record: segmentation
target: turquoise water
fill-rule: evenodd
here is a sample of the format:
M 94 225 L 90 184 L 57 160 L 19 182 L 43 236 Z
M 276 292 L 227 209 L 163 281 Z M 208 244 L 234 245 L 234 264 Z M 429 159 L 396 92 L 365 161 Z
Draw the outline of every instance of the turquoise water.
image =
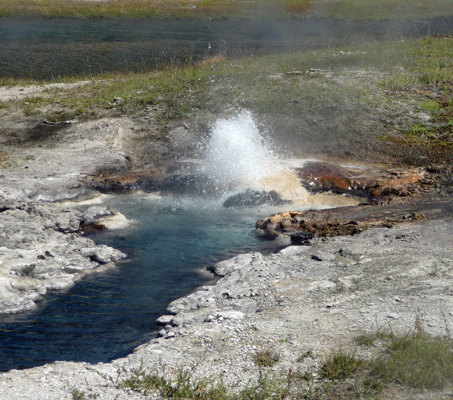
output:
M 204 190 L 195 195 L 170 195 L 162 197 L 152 194 L 100 197 L 104 205 L 117 209 L 131 222 L 127 228 L 105 232 L 92 237 L 96 242 L 108 244 L 127 253 L 128 259 L 115 270 L 105 274 L 89 276 L 70 290 L 48 295 L 38 311 L 18 317 L 0 319 L 0 370 L 31 367 L 59 360 L 83 361 L 91 363 L 106 362 L 126 355 L 140 344 L 156 335 L 155 320 L 163 313 L 170 302 L 193 291 L 200 285 L 213 283 L 213 276 L 208 274 L 205 267 L 238 254 L 257 250 L 263 253 L 271 252 L 278 247 L 278 243 L 263 240 L 255 234 L 255 223 L 259 219 L 284 210 L 280 207 L 224 208 L 222 204 L 228 196 L 248 188 L 278 190 L 285 198 L 297 201 L 297 209 L 308 208 L 306 190 L 301 187 L 297 174 L 289 170 L 274 153 L 272 146 L 262 137 L 251 113 L 243 110 L 228 118 L 221 118 L 212 126 L 210 138 L 204 144 L 204 159 L 197 161 L 199 171 L 211 184 L 210 196 Z M 296 203 L 285 207 L 294 209 Z
M 31 367 L 58 360 L 85 361 L 90 363 L 105 362 L 126 355 L 137 346 L 154 336 L 158 328 L 154 322 L 163 312 L 171 301 L 191 292 L 199 285 L 210 283 L 212 278 L 209 274 L 199 272 L 206 266 L 239 253 L 253 250 L 272 251 L 271 243 L 262 240 L 253 233 L 256 220 L 278 210 L 265 208 L 243 210 L 223 209 L 219 200 L 207 200 L 191 198 L 158 198 L 144 195 L 110 197 L 106 203 L 122 211 L 128 218 L 136 221 L 128 229 L 97 235 L 94 239 L 121 249 L 129 255 L 129 260 L 121 265 L 117 270 L 101 275 L 90 276 L 68 291 L 51 294 L 41 306 L 39 311 L 21 317 L 0 322 L 0 370 Z

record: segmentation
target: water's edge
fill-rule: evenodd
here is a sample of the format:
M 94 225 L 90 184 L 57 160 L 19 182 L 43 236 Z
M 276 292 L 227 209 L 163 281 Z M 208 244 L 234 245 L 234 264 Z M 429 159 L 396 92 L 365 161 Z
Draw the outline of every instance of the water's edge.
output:
M 431 34 L 450 34 L 453 18 L 435 18 L 425 21 L 366 21 L 336 20 L 314 17 L 297 19 L 236 20 L 232 19 L 206 20 L 187 19 L 167 20 L 124 20 L 24 19 L 10 19 L 0 20 L 0 77 L 54 79 L 64 76 L 89 76 L 111 71 L 144 71 L 173 62 L 192 62 L 215 55 L 238 56 L 273 53 L 288 50 L 302 50 L 352 44 L 357 42 L 415 37 Z

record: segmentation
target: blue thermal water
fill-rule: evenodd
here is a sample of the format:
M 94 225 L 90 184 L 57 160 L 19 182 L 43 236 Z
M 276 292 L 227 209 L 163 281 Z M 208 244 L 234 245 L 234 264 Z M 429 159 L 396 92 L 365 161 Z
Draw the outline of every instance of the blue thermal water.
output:
M 224 209 L 211 202 L 192 199 L 154 198 L 147 196 L 122 196 L 110 198 L 110 205 L 117 208 L 129 218 L 138 221 L 125 230 L 96 235 L 94 239 L 121 249 L 129 255 L 129 259 L 116 270 L 100 275 L 89 276 L 70 290 L 49 295 L 38 311 L 20 317 L 4 319 L 0 323 L 0 370 L 31 367 L 58 360 L 86 361 L 90 363 L 105 362 L 125 355 L 155 334 L 157 327 L 154 322 L 172 300 L 189 293 L 198 286 L 210 282 L 210 276 L 199 272 L 208 265 L 241 252 L 267 249 L 269 244 L 254 235 L 254 225 L 257 219 L 270 212 L 264 209 L 246 210 Z
M 85 361 L 90 363 L 105 362 L 125 355 L 156 333 L 155 320 L 163 313 L 170 302 L 193 291 L 199 286 L 210 282 L 213 277 L 201 271 L 207 266 L 240 253 L 256 250 L 268 253 L 276 243 L 263 241 L 254 234 L 256 220 L 282 210 L 278 208 L 260 207 L 243 209 L 222 207 L 223 200 L 230 194 L 252 186 L 256 189 L 276 188 L 288 198 L 303 200 L 307 192 L 300 186 L 298 177 L 281 167 L 270 146 L 261 136 L 250 112 L 241 111 L 228 118 L 219 119 L 212 127 L 211 138 L 204 144 L 205 158 L 200 172 L 209 177 L 216 189 L 212 196 L 166 196 L 146 195 L 112 196 L 104 198 L 104 204 L 117 209 L 134 223 L 120 231 L 112 231 L 94 236 L 94 240 L 123 250 L 129 257 L 118 269 L 99 275 L 90 275 L 69 290 L 48 295 L 38 311 L 16 317 L 1 317 L 0 322 L 0 370 L 31 367 L 58 360 Z

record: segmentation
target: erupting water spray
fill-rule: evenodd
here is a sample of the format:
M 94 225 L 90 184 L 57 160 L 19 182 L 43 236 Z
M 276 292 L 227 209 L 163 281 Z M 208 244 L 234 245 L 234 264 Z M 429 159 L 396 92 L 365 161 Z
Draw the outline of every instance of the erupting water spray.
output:
M 205 157 L 201 172 L 215 185 L 218 194 L 228 194 L 246 189 L 263 190 L 267 191 L 274 190 L 281 194 L 286 199 L 306 203 L 309 194 L 300 184 L 297 174 L 292 170 L 284 166 L 274 150 L 269 140 L 266 141 L 260 133 L 252 114 L 248 111 L 240 111 L 232 117 L 219 119 L 212 127 L 211 137 L 206 144 Z
M 206 156 L 203 166 L 203 171 L 215 184 L 221 190 L 231 190 L 242 187 L 263 188 L 265 179 L 277 176 L 282 170 L 271 148 L 266 144 L 257 127 L 251 113 L 247 111 L 241 111 L 231 118 L 220 119 L 213 125 L 212 134 L 206 148 Z

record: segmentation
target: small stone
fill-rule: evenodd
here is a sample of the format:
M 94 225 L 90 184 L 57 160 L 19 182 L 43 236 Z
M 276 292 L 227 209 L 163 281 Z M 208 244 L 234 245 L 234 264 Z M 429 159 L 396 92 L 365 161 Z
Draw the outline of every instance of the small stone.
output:
M 396 319 L 400 319 L 400 315 L 397 313 L 389 313 L 387 316 L 387 318 Z
M 176 326 L 180 326 L 185 324 L 186 323 L 186 319 L 184 317 L 180 316 L 176 316 L 171 319 L 171 325 Z
M 222 317 L 222 319 L 243 319 L 244 317 L 244 313 L 240 311 L 235 311 L 231 311 L 220 312 L 216 314 L 219 316 L 219 321 Z
M 336 257 L 334 254 L 323 251 L 317 250 L 315 251 L 313 251 L 312 254 L 311 258 L 318 261 L 334 261 Z
M 174 317 L 173 315 L 162 315 L 164 316 L 160 316 L 156 321 L 156 324 L 164 326 L 167 325 L 169 325 Z

